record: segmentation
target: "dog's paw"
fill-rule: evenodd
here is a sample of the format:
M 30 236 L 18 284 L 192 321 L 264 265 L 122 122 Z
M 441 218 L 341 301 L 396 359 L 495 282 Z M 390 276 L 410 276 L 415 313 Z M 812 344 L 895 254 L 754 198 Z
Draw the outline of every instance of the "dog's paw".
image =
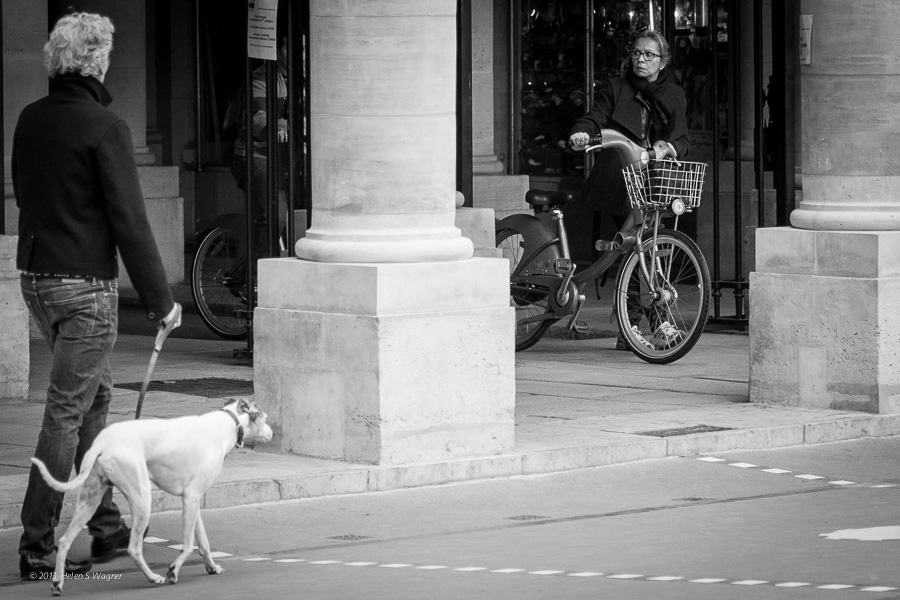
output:
M 216 574 L 220 574 L 224 573 L 224 569 L 220 566 L 216 564 L 211 566 L 207 566 L 206 569 L 207 573 L 211 575 Z
M 174 565 L 171 565 L 168 570 L 166 579 L 169 583 L 173 584 L 177 583 L 178 579 L 178 574 L 176 570 Z
M 162 575 L 158 575 L 154 572 L 151 577 L 147 577 L 153 585 L 161 585 L 168 581 L 169 581 L 168 574 L 167 572 L 167 577 L 163 577 Z M 174 581 L 171 583 L 175 583 Z
M 58 596 L 62 595 L 62 582 L 57 581 L 53 581 L 51 585 L 51 591 L 53 596 Z

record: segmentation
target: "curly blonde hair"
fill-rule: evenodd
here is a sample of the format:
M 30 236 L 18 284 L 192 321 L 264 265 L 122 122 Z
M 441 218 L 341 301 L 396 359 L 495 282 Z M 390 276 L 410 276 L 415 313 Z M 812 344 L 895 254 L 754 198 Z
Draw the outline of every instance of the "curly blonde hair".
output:
M 112 40 L 115 29 L 110 19 L 102 15 L 82 12 L 70 14 L 61 18 L 54 27 L 44 47 L 44 62 L 48 75 L 52 78 L 59 74 L 76 73 L 86 76 L 101 76 L 101 64 L 108 58 L 113 46 Z

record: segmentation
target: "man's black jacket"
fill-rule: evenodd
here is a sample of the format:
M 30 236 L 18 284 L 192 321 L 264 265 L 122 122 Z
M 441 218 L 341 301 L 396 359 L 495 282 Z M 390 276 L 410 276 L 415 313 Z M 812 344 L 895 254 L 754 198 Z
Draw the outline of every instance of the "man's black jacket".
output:
M 12 155 L 12 181 L 17 204 L 20 208 L 17 269 L 34 273 L 85 276 L 112 279 L 118 276 L 117 250 L 149 317 L 157 320 L 167 315 L 174 305 L 158 250 L 149 225 L 136 167 L 130 130 L 124 121 L 107 108 L 112 99 L 103 84 L 94 77 L 66 73 L 53 78 L 49 95 L 25 107 L 20 116 L 14 133 Z

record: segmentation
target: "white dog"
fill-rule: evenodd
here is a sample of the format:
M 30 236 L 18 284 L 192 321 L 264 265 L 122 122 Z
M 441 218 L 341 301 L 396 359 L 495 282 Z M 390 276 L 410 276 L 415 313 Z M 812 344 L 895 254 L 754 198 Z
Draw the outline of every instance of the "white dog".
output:
M 82 486 L 71 523 L 59 543 L 52 592 L 56 597 L 62 593 L 65 559 L 74 540 L 93 514 L 109 486 L 117 486 L 131 506 L 132 524 L 128 552 L 152 584 L 163 584 L 166 579 L 150 570 L 142 554 L 143 536 L 148 524 L 151 510 L 151 482 L 161 489 L 183 498 L 183 550 L 168 569 L 167 580 L 176 584 L 181 566 L 194 549 L 195 533 L 208 574 L 216 574 L 224 572 L 213 560 L 200 513 L 200 500 L 220 473 L 225 457 L 232 448 L 242 445 L 243 439 L 271 440 L 274 432 L 266 422 L 267 415 L 252 402 L 245 400 L 231 400 L 224 408 L 201 415 L 166 419 L 146 419 L 120 422 L 110 425 L 99 434 L 83 459 L 81 471 L 76 478 L 66 483 L 55 480 L 40 460 L 32 458 L 47 483 L 56 491 L 67 492 Z

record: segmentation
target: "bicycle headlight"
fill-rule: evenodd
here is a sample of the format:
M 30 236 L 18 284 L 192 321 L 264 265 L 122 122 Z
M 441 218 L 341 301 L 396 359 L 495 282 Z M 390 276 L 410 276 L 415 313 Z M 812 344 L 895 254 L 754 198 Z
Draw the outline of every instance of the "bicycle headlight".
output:
M 680 198 L 674 198 L 671 203 L 671 209 L 675 215 L 682 215 L 686 211 L 686 207 L 684 201 Z

